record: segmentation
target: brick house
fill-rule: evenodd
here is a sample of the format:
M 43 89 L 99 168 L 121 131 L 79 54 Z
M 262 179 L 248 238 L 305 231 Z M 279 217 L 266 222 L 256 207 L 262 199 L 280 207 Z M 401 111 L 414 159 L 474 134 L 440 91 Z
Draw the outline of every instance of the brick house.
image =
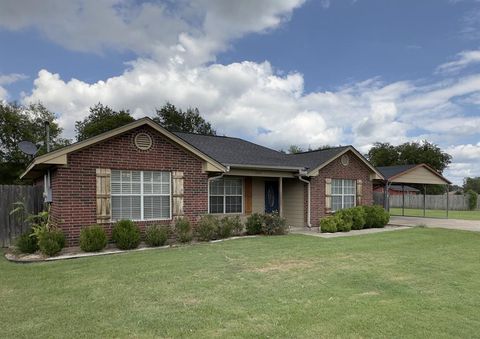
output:
M 372 202 L 372 180 L 384 178 L 353 146 L 346 146 L 296 154 L 286 154 L 237 138 L 169 132 L 147 117 L 124 126 L 38 157 L 29 166 L 21 178 L 31 178 L 39 185 L 44 185 L 47 199 L 51 204 L 51 216 L 63 230 L 70 245 L 77 244 L 81 228 L 96 223 L 103 225 L 109 234 L 116 219 L 133 219 L 143 230 L 146 224 L 159 223 L 170 224 L 175 217 L 185 216 L 195 224 L 199 216 L 209 213 L 217 215 L 239 215 L 243 218 L 255 212 L 264 213 L 278 211 L 292 227 L 316 226 L 321 218 L 339 209 Z

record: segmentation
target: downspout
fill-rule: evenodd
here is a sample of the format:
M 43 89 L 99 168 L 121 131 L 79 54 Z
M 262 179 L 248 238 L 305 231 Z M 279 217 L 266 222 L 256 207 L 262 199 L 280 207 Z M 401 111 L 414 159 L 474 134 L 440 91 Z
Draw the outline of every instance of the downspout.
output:
M 311 192 L 310 181 L 307 180 L 303 178 L 302 177 L 303 174 L 307 174 L 303 171 L 299 170 L 299 172 L 298 179 L 303 182 L 307 184 L 307 225 L 310 229 L 312 227 L 311 224 Z

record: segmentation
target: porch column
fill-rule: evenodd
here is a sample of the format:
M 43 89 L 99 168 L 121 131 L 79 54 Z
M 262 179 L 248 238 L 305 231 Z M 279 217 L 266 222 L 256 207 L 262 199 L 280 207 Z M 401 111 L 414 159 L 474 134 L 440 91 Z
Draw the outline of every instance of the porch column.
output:
M 281 177 L 279 177 L 279 214 L 281 218 L 283 215 L 283 178 Z

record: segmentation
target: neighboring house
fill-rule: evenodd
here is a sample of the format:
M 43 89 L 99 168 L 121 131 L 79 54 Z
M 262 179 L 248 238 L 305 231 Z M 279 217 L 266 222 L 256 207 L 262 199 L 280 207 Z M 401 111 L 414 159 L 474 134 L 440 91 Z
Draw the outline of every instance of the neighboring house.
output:
M 143 230 L 146 224 L 161 223 L 170 224 L 175 217 L 186 216 L 195 224 L 199 216 L 208 213 L 219 215 L 237 215 L 245 217 L 255 212 L 261 213 L 278 211 L 292 227 L 317 226 L 319 219 L 341 208 L 372 203 L 372 180 L 384 178 L 353 146 L 347 146 L 289 155 L 237 138 L 169 132 L 148 118 L 143 118 L 124 126 L 38 157 L 31 163 L 22 177 L 33 179 L 37 185 L 45 185 L 51 204 L 51 215 L 65 233 L 70 245 L 77 244 L 81 227 L 97 223 L 103 225 L 109 233 L 115 220 L 126 219 L 135 220 Z
M 404 185 L 390 185 L 389 190 L 389 195 L 403 195 L 401 194 L 410 195 L 415 195 L 419 194 L 420 190 L 410 186 Z M 384 193 L 384 186 L 376 186 L 373 191 L 375 192 Z

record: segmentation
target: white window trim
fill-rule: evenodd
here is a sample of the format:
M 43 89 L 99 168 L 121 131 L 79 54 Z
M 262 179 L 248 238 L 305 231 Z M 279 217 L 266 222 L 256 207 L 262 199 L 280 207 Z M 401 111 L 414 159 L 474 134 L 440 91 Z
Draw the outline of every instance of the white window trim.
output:
M 210 183 L 213 181 L 209 181 L 208 186 L 208 214 L 219 215 L 243 215 L 244 213 L 244 202 L 245 182 L 244 177 L 236 177 L 230 176 L 232 177 L 224 177 L 220 178 L 220 180 L 229 179 L 240 179 L 242 183 L 241 205 L 241 212 L 225 212 L 226 207 L 226 203 L 225 186 L 224 187 L 224 194 L 222 195 L 211 195 L 210 192 Z M 223 212 L 221 213 L 211 213 L 210 210 L 210 197 L 212 196 L 222 196 L 223 198 Z M 228 195 L 231 196 L 240 196 L 238 195 Z
M 146 172 L 161 172 L 169 174 L 169 191 L 168 195 L 166 194 L 144 194 L 144 181 L 143 179 L 145 171 L 138 171 L 140 174 L 140 197 L 141 203 L 140 201 L 141 208 L 140 206 L 141 219 L 132 219 L 132 221 L 159 221 L 172 220 L 172 203 L 173 205 L 172 188 L 173 183 L 172 180 L 172 175 L 171 171 L 160 171 L 150 170 Z M 168 196 L 170 201 L 169 208 L 169 216 L 165 218 L 152 218 L 144 219 L 144 196 Z M 122 197 L 123 196 L 138 196 L 138 194 L 116 194 L 110 193 L 111 197 L 116 196 Z M 118 171 L 123 172 L 121 171 L 138 172 L 136 170 L 113 170 Z M 111 215 L 111 222 L 115 222 L 119 220 L 112 218 L 112 212 Z M 110 182 L 110 192 L 112 192 L 112 179 Z
M 332 212 L 338 211 L 333 209 L 333 197 L 341 197 L 341 209 L 345 209 L 345 196 L 349 196 L 353 197 L 353 204 L 352 208 L 356 206 L 356 198 L 357 194 L 356 190 L 356 185 L 357 181 L 354 179 L 332 179 L 332 194 L 331 192 L 332 202 L 331 204 L 332 208 Z M 342 183 L 341 188 L 342 193 L 340 194 L 334 194 L 333 191 L 333 180 L 341 180 Z M 354 193 L 352 194 L 348 194 L 344 193 L 345 185 L 345 181 L 353 181 L 354 185 L 353 183 Z

